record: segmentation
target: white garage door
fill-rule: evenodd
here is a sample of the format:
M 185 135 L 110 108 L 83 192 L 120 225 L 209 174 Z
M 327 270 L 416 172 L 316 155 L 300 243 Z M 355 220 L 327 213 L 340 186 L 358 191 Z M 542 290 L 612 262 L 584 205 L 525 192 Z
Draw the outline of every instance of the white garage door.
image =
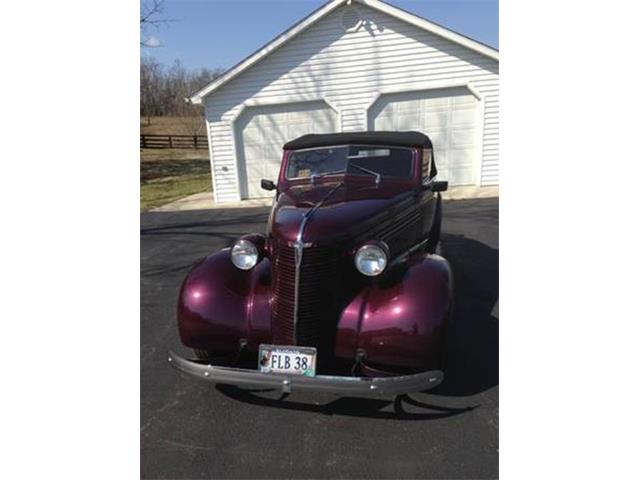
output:
M 337 113 L 324 102 L 308 102 L 304 103 L 262 107 L 251 107 L 244 111 L 236 124 L 237 132 L 238 150 L 240 157 L 240 165 L 244 167 L 244 174 L 241 180 L 241 198 L 253 198 L 269 196 L 274 193 L 260 189 L 260 180 L 264 178 L 276 181 L 278 176 L 282 157 L 282 147 L 286 142 L 308 133 L 330 133 L 338 131 Z
M 390 131 L 417 130 L 429 135 L 434 145 L 434 152 L 439 179 L 448 181 L 453 185 L 463 185 L 476 184 L 476 138 L 477 122 L 476 109 L 477 99 L 465 88 L 451 88 L 428 91 L 382 95 L 369 112 L 369 129 Z

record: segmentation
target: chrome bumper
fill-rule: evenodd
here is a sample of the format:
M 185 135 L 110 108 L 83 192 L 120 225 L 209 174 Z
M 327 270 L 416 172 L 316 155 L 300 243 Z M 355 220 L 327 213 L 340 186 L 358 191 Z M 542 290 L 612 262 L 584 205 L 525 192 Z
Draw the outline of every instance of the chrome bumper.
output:
M 309 391 L 330 393 L 342 396 L 363 397 L 389 397 L 402 394 L 419 392 L 433 388 L 442 382 L 444 375 L 442 371 L 436 370 L 415 374 L 391 377 L 356 377 L 319 375 L 312 377 L 297 375 L 262 373 L 256 370 L 233 368 L 203 364 L 185 359 L 177 355 L 173 352 L 169 352 L 169 361 L 173 367 L 186 373 L 217 383 L 233 385 L 246 388 L 267 388 L 278 389 L 284 393 L 303 391 Z

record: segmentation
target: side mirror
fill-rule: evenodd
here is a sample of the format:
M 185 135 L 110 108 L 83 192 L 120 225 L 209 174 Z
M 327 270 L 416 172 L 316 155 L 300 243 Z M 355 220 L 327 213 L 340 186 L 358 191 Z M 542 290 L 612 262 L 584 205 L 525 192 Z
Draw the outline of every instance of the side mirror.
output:
M 271 191 L 276 189 L 276 186 L 273 181 L 265 179 L 261 179 L 261 188 L 268 191 Z
M 430 190 L 434 192 L 443 192 L 447 190 L 448 188 L 448 181 L 433 181 L 423 186 L 424 191 L 425 190 Z

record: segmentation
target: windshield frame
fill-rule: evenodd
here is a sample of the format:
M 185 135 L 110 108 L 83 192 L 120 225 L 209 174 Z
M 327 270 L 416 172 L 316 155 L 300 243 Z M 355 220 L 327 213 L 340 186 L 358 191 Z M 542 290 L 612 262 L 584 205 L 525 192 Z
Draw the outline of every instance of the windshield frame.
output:
M 292 150 L 287 150 L 281 169 L 280 176 L 280 181 L 298 183 L 303 183 L 310 182 L 314 176 L 294 177 L 288 177 L 286 173 L 288 169 L 290 158 L 292 153 L 330 149 L 354 147 L 363 147 L 379 149 L 396 149 L 407 150 L 411 152 L 411 177 L 394 177 L 382 175 L 384 181 L 390 180 L 394 182 L 411 183 L 415 182 L 416 174 L 417 156 L 419 152 L 418 148 L 406 146 L 392 146 L 364 144 L 342 144 L 337 145 L 314 147 Z M 320 179 L 338 176 L 361 177 L 373 178 L 370 174 L 363 172 L 361 173 L 347 172 L 348 168 L 343 171 L 326 175 L 320 174 Z

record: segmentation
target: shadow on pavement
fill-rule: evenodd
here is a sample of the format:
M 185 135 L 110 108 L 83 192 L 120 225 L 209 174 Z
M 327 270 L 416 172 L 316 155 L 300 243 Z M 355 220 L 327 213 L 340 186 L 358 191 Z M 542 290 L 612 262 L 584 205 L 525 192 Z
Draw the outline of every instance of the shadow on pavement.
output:
M 336 415 L 384 419 L 407 420 L 431 420 L 451 417 L 474 409 L 475 407 L 454 408 L 432 405 L 418 401 L 407 395 L 398 396 L 394 400 L 380 399 L 369 399 L 342 397 L 328 403 L 318 405 L 313 403 L 300 402 L 287 400 L 283 397 L 279 398 L 268 398 L 250 390 L 245 390 L 234 386 L 217 384 L 216 388 L 219 392 L 232 399 L 259 406 L 318 413 L 329 415 Z M 403 408 L 405 404 L 429 410 L 436 410 L 436 412 L 412 413 Z M 393 411 L 381 411 L 386 407 L 393 405 Z
M 498 301 L 498 268 L 499 258 L 498 251 L 478 241 L 470 239 L 462 235 L 446 235 L 442 237 L 441 254 L 449 260 L 454 274 L 454 304 L 448 332 L 445 381 L 430 393 L 451 396 L 468 396 L 480 393 L 497 385 L 499 377 L 499 335 L 497 314 L 494 310 Z

